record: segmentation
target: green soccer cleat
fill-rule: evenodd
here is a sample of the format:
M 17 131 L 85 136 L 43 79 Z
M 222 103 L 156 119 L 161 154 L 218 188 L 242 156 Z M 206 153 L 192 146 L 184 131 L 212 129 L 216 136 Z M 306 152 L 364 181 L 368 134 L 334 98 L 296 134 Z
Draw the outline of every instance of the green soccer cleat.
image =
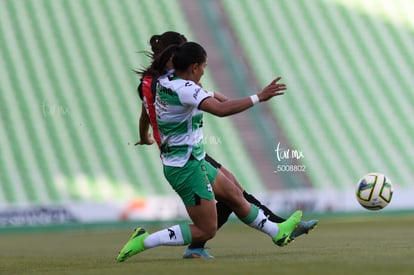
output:
M 303 234 L 307 234 L 315 228 L 316 228 L 317 224 L 318 224 L 318 220 L 311 220 L 309 221 L 302 221 L 298 223 L 298 224 L 290 236 L 290 239 L 293 240 L 297 237 Z
M 213 256 L 204 249 L 206 248 L 187 248 L 183 255 L 183 259 L 211 259 L 215 257 Z
M 126 260 L 128 258 L 141 252 L 145 250 L 144 244 L 144 240 L 149 236 L 149 233 L 144 230 L 146 229 L 140 228 L 136 228 L 132 234 L 129 240 L 124 246 L 120 252 L 117 258 L 117 262 L 122 262 Z
M 277 235 L 272 239 L 275 244 L 281 247 L 285 246 L 293 240 L 290 237 L 291 234 L 301 220 L 302 216 L 302 211 L 298 210 L 297 210 L 285 221 L 281 223 L 278 223 L 279 231 Z

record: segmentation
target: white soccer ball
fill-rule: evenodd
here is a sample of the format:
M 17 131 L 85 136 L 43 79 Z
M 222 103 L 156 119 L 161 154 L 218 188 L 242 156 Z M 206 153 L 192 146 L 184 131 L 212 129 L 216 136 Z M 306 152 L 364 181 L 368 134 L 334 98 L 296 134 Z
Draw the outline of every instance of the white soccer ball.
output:
M 370 173 L 363 176 L 359 181 L 357 185 L 356 192 L 356 197 L 359 203 L 365 208 L 371 210 L 379 210 L 387 206 L 390 202 L 392 198 L 393 192 L 393 185 L 389 178 L 384 175 L 380 173 Z

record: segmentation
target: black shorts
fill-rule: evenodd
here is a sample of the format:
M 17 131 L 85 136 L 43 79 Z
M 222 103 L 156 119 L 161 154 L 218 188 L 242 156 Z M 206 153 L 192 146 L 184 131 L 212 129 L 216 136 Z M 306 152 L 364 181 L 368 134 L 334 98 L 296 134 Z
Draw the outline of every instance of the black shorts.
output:
M 214 167 L 218 169 L 220 169 L 222 165 L 216 161 L 211 157 L 207 154 L 205 156 L 205 161 L 206 161 L 212 165 Z

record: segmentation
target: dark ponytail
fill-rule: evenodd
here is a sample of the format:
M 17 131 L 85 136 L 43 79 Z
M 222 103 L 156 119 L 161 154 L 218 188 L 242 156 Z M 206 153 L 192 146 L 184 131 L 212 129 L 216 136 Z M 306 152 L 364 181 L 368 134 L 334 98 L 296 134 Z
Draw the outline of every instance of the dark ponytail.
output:
M 151 77 L 153 82 L 151 86 L 156 83 L 158 77 L 167 73 L 167 64 L 172 56 L 172 60 L 173 66 L 175 71 L 186 71 L 189 67 L 191 65 L 196 63 L 199 64 L 206 62 L 207 56 L 206 52 L 202 46 L 194 42 L 188 42 L 181 45 L 171 45 L 166 48 L 153 59 L 153 61 L 149 67 L 141 72 L 138 73 L 143 76 L 147 76 Z M 156 89 L 152 88 L 153 95 Z M 139 94 L 140 92 L 138 87 Z
M 163 46 L 160 41 L 161 35 L 153 35 L 150 39 L 149 43 L 151 47 L 152 53 L 152 57 L 153 57 L 161 52 L 162 52 L 163 48 L 162 48 Z
M 153 35 L 150 40 L 151 50 L 152 48 L 153 57 L 154 57 L 162 52 L 163 50 L 172 45 L 180 45 L 186 42 L 187 42 L 187 40 L 185 36 L 179 33 L 172 31 L 167 31 L 160 35 Z
M 180 47 L 179 45 L 171 45 L 166 48 L 159 54 L 155 57 L 152 63 L 148 69 L 143 73 L 143 75 L 148 76 L 155 78 L 166 73 L 167 73 L 167 64 L 171 57 L 177 52 Z
M 173 66 L 176 71 L 183 71 L 187 70 L 189 66 L 196 63 L 200 64 L 206 61 L 207 57 L 206 52 L 202 46 L 194 42 L 188 42 L 181 45 L 172 45 L 168 47 L 158 55 L 155 58 L 149 68 L 145 71 L 144 75 L 153 76 L 151 77 L 156 78 L 163 74 L 167 73 L 167 64 L 172 56 L 172 60 Z
M 160 35 L 154 35 L 150 38 L 149 43 L 151 47 L 151 52 L 143 52 L 154 61 L 156 57 L 162 53 L 167 47 L 174 45 L 180 45 L 187 42 L 187 38 L 183 35 L 177 32 L 171 31 L 167 31 Z M 150 66 L 139 70 L 132 70 L 136 73 L 144 77 L 149 71 L 153 75 L 153 73 Z

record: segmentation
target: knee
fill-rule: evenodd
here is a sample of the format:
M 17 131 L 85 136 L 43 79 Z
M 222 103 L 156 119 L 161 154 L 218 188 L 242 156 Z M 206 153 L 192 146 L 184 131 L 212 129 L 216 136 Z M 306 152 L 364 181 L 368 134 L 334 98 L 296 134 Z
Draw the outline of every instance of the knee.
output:
M 208 240 L 212 239 L 215 235 L 217 231 L 217 227 L 215 226 L 211 226 L 207 228 L 204 228 L 203 233 L 203 239 Z
M 211 230 L 205 233 L 206 235 L 205 237 L 209 240 L 213 238 L 215 235 L 217 231 L 216 228 L 215 230 Z

